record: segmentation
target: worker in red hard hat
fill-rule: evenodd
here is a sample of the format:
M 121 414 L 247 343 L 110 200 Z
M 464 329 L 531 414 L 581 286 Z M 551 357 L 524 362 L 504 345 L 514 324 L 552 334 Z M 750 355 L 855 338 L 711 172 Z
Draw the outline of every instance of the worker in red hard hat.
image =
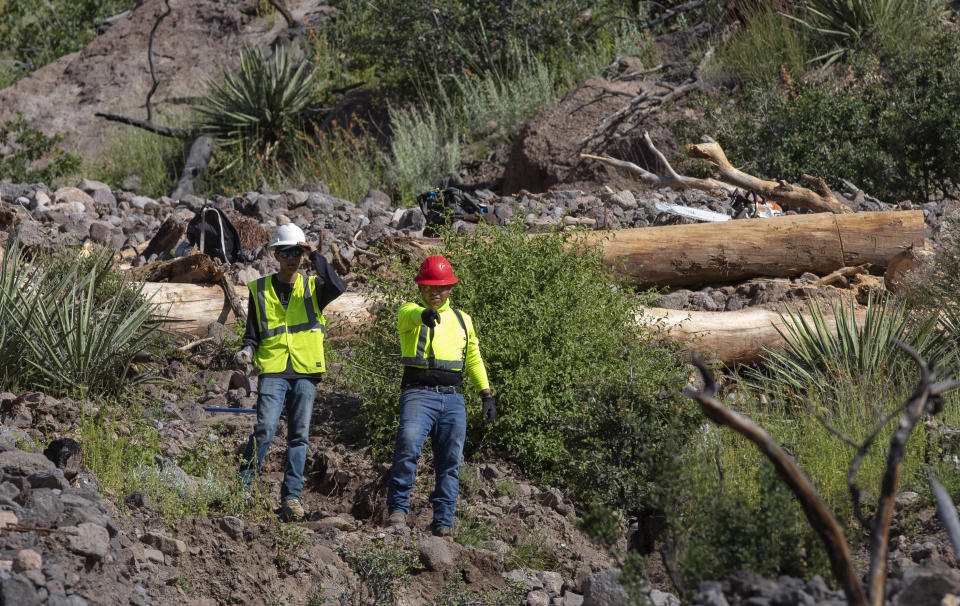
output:
M 404 371 L 401 384 L 399 426 L 387 494 L 388 524 L 397 527 L 405 525 L 409 509 L 409 496 L 414 484 L 417 462 L 426 436 L 432 436 L 436 484 L 430 498 L 433 508 L 433 519 L 430 528 L 435 536 L 449 536 L 452 531 L 459 481 L 458 475 L 467 426 L 464 400 L 461 390 L 464 372 L 481 395 L 483 420 L 488 423 L 497 418 L 496 400 L 490 388 L 472 319 L 468 314 L 449 305 L 449 297 L 457 280 L 448 259 L 435 254 L 424 261 L 415 279 L 420 291 L 421 301 L 404 303 L 398 311 L 398 327 Z

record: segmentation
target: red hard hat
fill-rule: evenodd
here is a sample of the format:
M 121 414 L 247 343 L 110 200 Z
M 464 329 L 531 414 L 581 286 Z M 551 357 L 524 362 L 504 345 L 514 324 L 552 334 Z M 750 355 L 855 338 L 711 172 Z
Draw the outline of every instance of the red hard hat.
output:
M 457 283 L 458 281 L 454 274 L 451 266 L 448 260 L 440 255 L 433 255 L 424 260 L 415 279 L 415 283 L 426 285 L 451 285 Z

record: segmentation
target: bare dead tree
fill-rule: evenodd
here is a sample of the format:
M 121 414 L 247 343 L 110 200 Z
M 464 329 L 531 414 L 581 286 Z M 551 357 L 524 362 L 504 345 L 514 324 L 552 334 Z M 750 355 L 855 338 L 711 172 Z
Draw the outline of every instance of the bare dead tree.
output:
M 292 15 L 285 5 L 284 0 L 269 0 L 272 5 L 279 11 L 284 18 L 287 24 L 287 27 L 292 28 L 296 27 L 297 23 L 294 19 Z
M 164 0 L 165 9 L 157 16 L 149 34 L 148 51 L 148 63 L 152 84 L 151 88 L 147 94 L 145 102 L 147 114 L 146 121 L 121 115 L 109 113 L 97 112 L 93 115 L 109 121 L 119 122 L 133 126 L 167 137 L 182 139 L 189 138 L 193 134 L 190 130 L 172 128 L 160 125 L 154 124 L 153 119 L 152 97 L 158 87 L 160 82 L 157 76 L 153 56 L 153 45 L 156 33 L 161 23 L 173 11 L 169 0 Z
M 709 368 L 695 355 L 693 362 L 703 375 L 704 387 L 701 391 L 688 386 L 684 393 L 699 404 L 705 416 L 718 424 L 729 427 L 753 442 L 768 459 L 799 501 L 811 526 L 819 535 L 826 549 L 833 571 L 851 606 L 882 606 L 890 522 L 907 441 L 923 414 L 937 412 L 942 409 L 942 394 L 960 386 L 960 382 L 952 377 L 938 382 L 936 370 L 914 350 L 904 343 L 896 340 L 896 345 L 914 360 L 920 371 L 920 379 L 912 394 L 902 406 L 883 418 L 863 443 L 857 443 L 825 424 L 830 431 L 855 448 L 857 452 L 848 472 L 848 482 L 859 519 L 871 529 L 870 564 L 865 588 L 861 583 L 851 559 L 849 545 L 838 523 L 802 470 L 784 449 L 763 430 L 749 419 L 727 408 L 716 399 L 717 385 Z M 898 426 L 890 440 L 888 456 L 875 515 L 867 521 L 859 510 L 860 491 L 856 488 L 855 475 L 863 456 L 882 429 L 898 412 L 900 416 Z
M 161 23 L 172 11 L 170 4 L 170 0 L 165 0 L 165 4 L 166 10 L 161 13 L 156 19 L 149 36 L 148 49 L 148 61 L 151 78 L 153 83 L 151 88 L 147 95 L 146 99 L 147 121 L 152 123 L 152 110 L 151 99 L 156 90 L 159 85 L 159 80 L 156 74 L 153 58 L 153 43 L 157 29 Z
M 938 516 L 943 524 L 951 543 L 956 561 L 960 563 L 960 520 L 955 506 L 949 495 L 942 485 L 936 480 L 931 477 L 931 484 L 934 494 L 937 508 Z
M 593 132 L 581 141 L 582 146 L 593 140 L 609 137 L 618 131 L 623 124 L 630 124 L 624 132 L 629 132 L 638 127 L 648 115 L 656 111 L 666 103 L 700 87 L 701 83 L 701 73 L 704 67 L 713 56 L 715 49 L 711 45 L 692 72 L 680 85 L 676 86 L 661 82 L 660 87 L 669 88 L 669 92 L 661 95 L 655 95 L 642 92 L 636 95 L 628 104 L 602 119 L 600 123 Z
M 783 180 L 775 181 L 763 180 L 736 169 L 729 161 L 718 143 L 706 136 L 701 144 L 687 144 L 686 150 L 689 157 L 707 160 L 717 172 L 714 178 L 703 179 L 679 175 L 662 153 L 655 146 L 646 131 L 643 136 L 644 143 L 663 168 L 664 174 L 654 173 L 630 162 L 610 157 L 581 153 L 581 157 L 597 160 L 606 164 L 634 172 L 644 182 L 655 187 L 697 188 L 707 191 L 721 191 L 729 193 L 737 189 L 753 191 L 765 198 L 787 205 L 819 212 L 830 212 L 838 214 L 851 212 L 850 208 L 840 202 L 821 178 L 803 174 L 802 179 L 810 185 L 812 189 L 792 185 Z

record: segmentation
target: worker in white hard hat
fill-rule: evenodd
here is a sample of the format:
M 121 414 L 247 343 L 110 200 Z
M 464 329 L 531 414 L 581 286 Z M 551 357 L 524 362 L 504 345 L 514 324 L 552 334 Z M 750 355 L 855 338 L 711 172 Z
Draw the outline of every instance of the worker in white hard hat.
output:
M 345 291 L 346 285 L 315 246 L 308 243 L 304 232 L 294 224 L 284 224 L 277 229 L 268 245 L 280 265 L 278 273 L 259 278 L 247 284 L 250 294 L 246 328 L 241 349 L 234 357 L 235 365 L 243 367 L 254 365 L 260 367 L 256 424 L 244 452 L 240 473 L 241 481 L 249 488 L 254 473 L 258 472 L 273 439 L 285 402 L 287 415 L 287 462 L 281 492 L 281 516 L 288 520 L 304 519 L 306 513 L 300 499 L 303 482 L 303 473 L 309 440 L 309 427 L 317 384 L 325 370 L 323 346 L 326 322 L 322 312 L 325 306 Z M 308 254 L 316 273 L 306 277 L 298 273 L 304 259 Z

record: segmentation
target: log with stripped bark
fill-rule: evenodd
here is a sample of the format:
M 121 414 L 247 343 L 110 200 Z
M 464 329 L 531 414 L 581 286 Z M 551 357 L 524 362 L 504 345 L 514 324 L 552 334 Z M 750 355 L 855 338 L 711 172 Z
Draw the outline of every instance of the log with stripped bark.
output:
M 727 363 L 747 363 L 759 359 L 764 347 L 779 348 L 784 344 L 776 328 L 784 324 L 778 312 L 757 309 L 728 312 L 681 311 L 657 308 L 649 308 L 636 319 L 640 323 L 663 326 L 668 329 L 667 338 L 714 360 Z M 144 283 L 144 292 L 156 302 L 165 318 L 167 328 L 185 335 L 201 336 L 206 334 L 206 326 L 213 321 L 228 322 L 234 318 L 221 287 L 189 284 Z M 323 312 L 330 322 L 360 322 L 369 318 L 373 300 L 361 293 L 345 293 L 328 305 Z M 246 305 L 247 288 L 234 289 L 242 305 Z M 824 314 L 828 324 L 832 327 L 833 318 L 831 314 Z
M 905 250 L 924 247 L 924 219 L 921 211 L 898 211 L 843 214 L 823 213 L 622 230 L 589 232 L 584 235 L 587 242 L 602 244 L 605 263 L 615 268 L 628 283 L 640 287 L 694 285 L 706 283 L 738 282 L 757 277 L 794 277 L 806 272 L 825 275 L 844 267 L 857 266 L 867 263 L 876 268 L 885 268 L 891 259 Z

